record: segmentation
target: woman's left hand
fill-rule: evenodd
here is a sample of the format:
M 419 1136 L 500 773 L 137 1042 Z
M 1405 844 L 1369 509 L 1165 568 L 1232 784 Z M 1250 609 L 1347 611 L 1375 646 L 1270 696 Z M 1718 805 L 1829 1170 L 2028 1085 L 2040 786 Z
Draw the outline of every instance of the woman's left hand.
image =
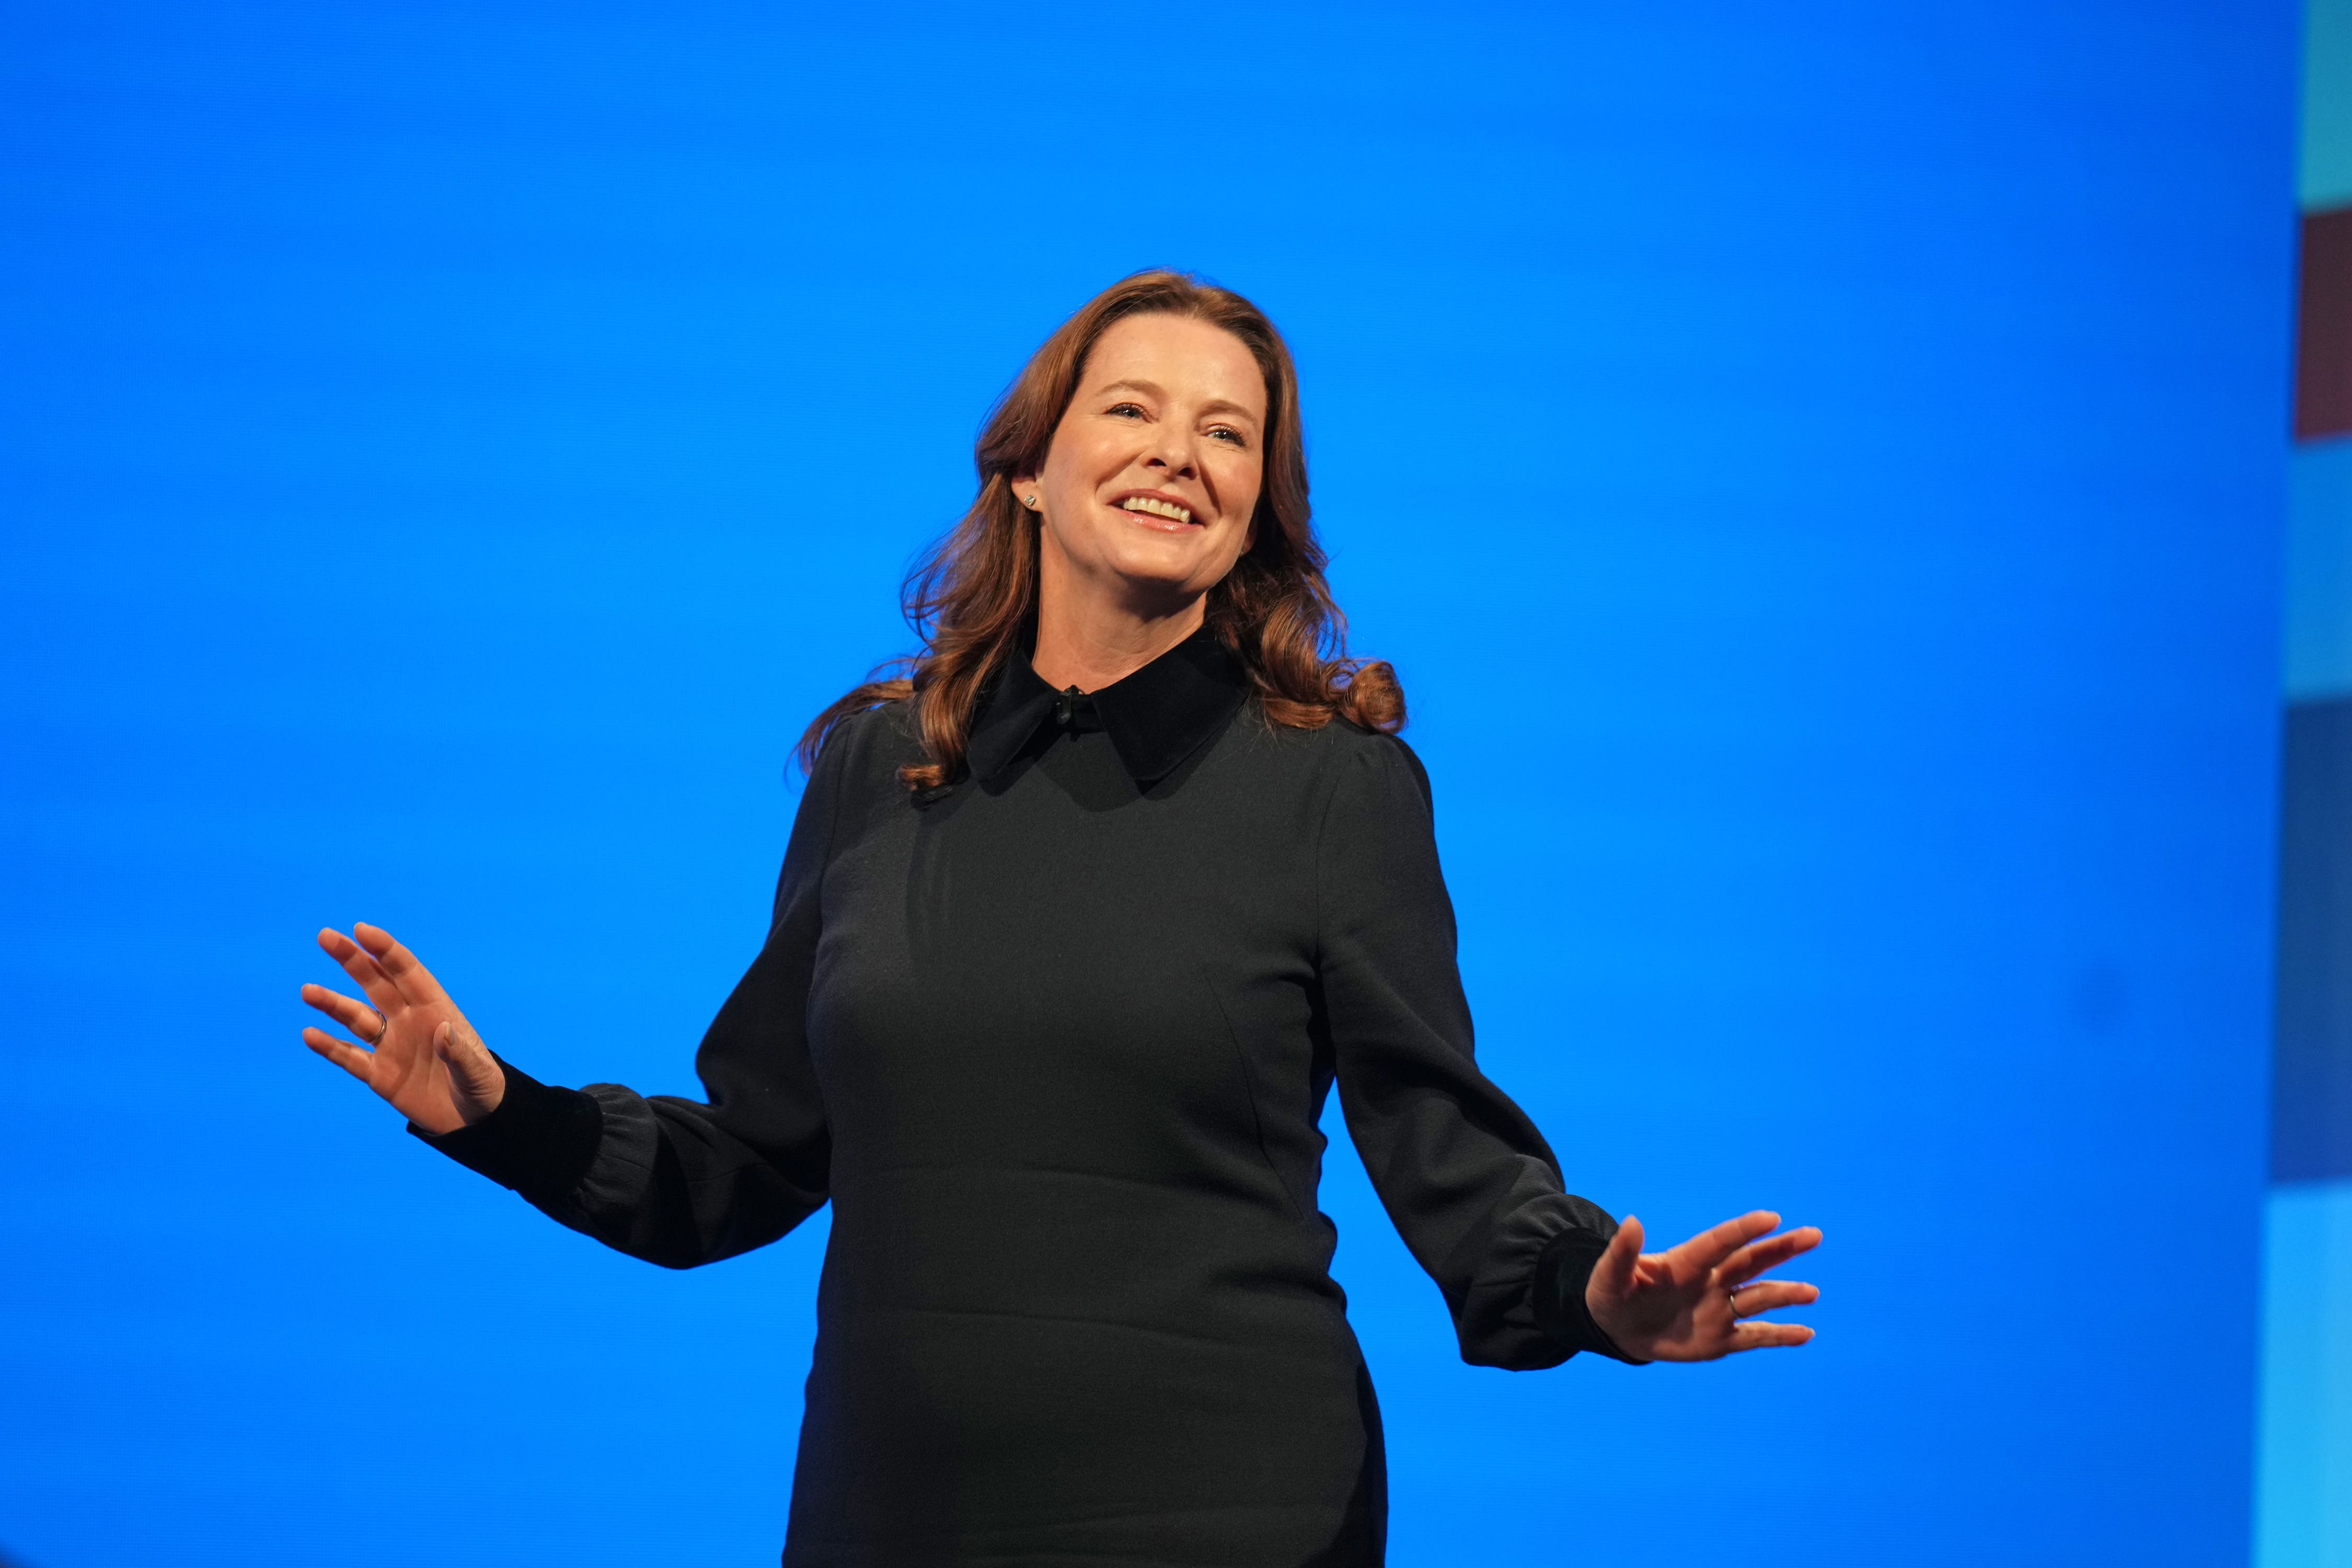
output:
M 1592 1320 L 1627 1356 L 1646 1361 L 1707 1361 L 1740 1351 L 1805 1344 L 1814 1331 L 1801 1324 L 1756 1321 L 1757 1313 L 1816 1301 L 1820 1291 L 1810 1284 L 1781 1280 L 1756 1281 L 1757 1276 L 1819 1245 L 1822 1232 L 1807 1226 L 1772 1236 L 1780 1215 L 1760 1210 L 1721 1224 L 1661 1254 L 1643 1254 L 1643 1229 L 1637 1218 L 1628 1215 L 1591 1273 L 1585 1300 Z

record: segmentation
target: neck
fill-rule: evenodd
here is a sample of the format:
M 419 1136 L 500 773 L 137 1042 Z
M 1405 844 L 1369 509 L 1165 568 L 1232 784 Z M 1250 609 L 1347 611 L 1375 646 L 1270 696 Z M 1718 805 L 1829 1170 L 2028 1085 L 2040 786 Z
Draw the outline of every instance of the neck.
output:
M 1058 689 L 1074 686 L 1088 693 L 1117 682 L 1192 637 L 1205 622 L 1204 594 L 1163 605 L 1126 603 L 1109 595 L 1074 593 L 1062 574 L 1048 571 L 1041 574 L 1036 645 L 1031 666 L 1043 680 Z

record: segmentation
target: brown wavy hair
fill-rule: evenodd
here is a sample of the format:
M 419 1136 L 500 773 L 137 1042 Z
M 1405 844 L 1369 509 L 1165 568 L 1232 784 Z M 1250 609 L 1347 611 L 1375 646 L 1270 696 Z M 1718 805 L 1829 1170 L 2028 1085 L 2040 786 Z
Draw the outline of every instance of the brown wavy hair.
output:
M 1207 595 L 1206 625 L 1244 668 L 1266 720 L 1277 726 L 1316 730 L 1338 716 L 1370 730 L 1392 734 L 1405 724 L 1404 699 L 1391 665 L 1347 656 L 1344 620 L 1324 577 L 1327 556 L 1312 530 L 1296 373 L 1287 347 L 1269 319 L 1244 297 L 1181 272 L 1150 269 L 1125 279 L 1091 300 L 1046 340 L 992 408 L 974 446 L 980 491 L 963 519 L 919 560 L 902 585 L 902 608 L 924 651 L 887 664 L 819 713 L 796 748 L 802 768 L 810 769 L 828 735 L 846 717 L 886 703 L 908 701 L 929 761 L 899 769 L 900 781 L 916 792 L 938 789 L 962 776 L 970 728 L 982 695 L 1034 625 L 1039 588 L 1039 519 L 1013 495 L 1013 477 L 1042 471 L 1053 436 L 1075 396 L 1093 346 L 1113 323 L 1131 316 L 1162 313 L 1202 321 L 1230 332 L 1249 349 L 1264 374 L 1268 398 L 1264 477 L 1250 548 Z

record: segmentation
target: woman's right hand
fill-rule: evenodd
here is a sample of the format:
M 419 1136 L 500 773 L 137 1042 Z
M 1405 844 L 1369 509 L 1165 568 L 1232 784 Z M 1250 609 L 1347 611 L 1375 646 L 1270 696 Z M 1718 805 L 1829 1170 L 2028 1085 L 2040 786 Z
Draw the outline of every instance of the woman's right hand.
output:
M 319 932 L 318 942 L 367 994 L 364 1004 L 317 984 L 304 984 L 301 998 L 371 1047 L 366 1049 L 314 1026 L 303 1029 L 304 1044 L 357 1078 L 429 1134 L 440 1135 L 480 1121 L 499 1106 L 506 1086 L 502 1070 L 447 994 L 416 958 L 382 929 L 360 922 L 350 936 L 329 928 Z

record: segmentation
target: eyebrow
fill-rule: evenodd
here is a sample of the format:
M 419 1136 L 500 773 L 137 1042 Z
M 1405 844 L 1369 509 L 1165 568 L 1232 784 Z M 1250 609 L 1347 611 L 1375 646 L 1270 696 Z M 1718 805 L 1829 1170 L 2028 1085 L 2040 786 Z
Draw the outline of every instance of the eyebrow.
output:
M 1165 390 L 1156 384 L 1141 379 L 1127 379 L 1108 384 L 1098 390 L 1098 395 L 1124 389 L 1144 393 L 1156 397 L 1166 397 Z M 1218 412 L 1238 415 L 1255 424 L 1261 417 L 1244 405 L 1224 399 L 1216 399 L 1202 405 L 1202 413 Z

